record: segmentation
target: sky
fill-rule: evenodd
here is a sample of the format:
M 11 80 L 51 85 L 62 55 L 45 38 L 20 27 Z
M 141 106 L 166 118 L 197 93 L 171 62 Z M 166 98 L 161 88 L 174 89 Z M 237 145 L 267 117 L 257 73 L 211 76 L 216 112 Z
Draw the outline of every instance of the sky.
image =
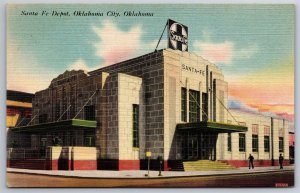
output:
M 295 31 L 294 26 L 295 9 L 293 5 L 211 5 L 207 4 L 189 5 L 170 4 L 166 5 L 77 5 L 44 5 L 9 5 L 7 12 L 7 89 L 29 92 L 33 93 L 48 87 L 52 79 L 67 70 L 76 69 L 82 69 L 89 71 L 148 53 L 153 52 L 166 22 L 169 18 L 188 26 L 189 44 L 189 52 L 193 52 L 214 63 L 221 68 L 229 87 L 229 107 L 234 108 L 240 108 L 262 112 L 269 112 L 287 118 L 293 122 L 294 118 L 294 50 Z M 127 17 L 123 15 L 124 11 L 147 12 L 154 13 L 153 17 Z M 102 12 L 104 16 L 74 16 L 73 11 Z M 42 10 L 50 13 L 54 11 L 61 12 L 69 12 L 70 16 L 41 16 Z M 160 44 L 159 48 L 167 48 L 167 37 L 165 33 Z M 38 16 L 28 15 L 21 15 L 22 11 L 27 12 L 38 12 Z M 120 17 L 105 15 L 110 11 L 120 13 Z

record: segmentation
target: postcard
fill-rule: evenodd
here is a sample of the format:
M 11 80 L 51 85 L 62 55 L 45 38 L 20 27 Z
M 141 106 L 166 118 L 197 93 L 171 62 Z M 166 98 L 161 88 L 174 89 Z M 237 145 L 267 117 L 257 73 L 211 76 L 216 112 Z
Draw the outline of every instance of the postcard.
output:
M 243 187 L 294 187 L 294 126 L 295 6 L 291 4 L 101 4 L 8 4 L 6 8 L 7 26 L 6 38 L 7 66 L 7 114 L 6 118 L 7 148 L 7 187 L 128 187 L 132 188 Z

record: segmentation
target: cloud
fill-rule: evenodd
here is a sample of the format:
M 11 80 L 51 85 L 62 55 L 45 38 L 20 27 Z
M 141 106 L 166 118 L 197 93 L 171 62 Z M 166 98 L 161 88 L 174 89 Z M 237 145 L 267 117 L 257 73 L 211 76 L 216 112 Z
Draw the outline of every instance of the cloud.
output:
M 99 27 L 93 26 L 92 29 L 97 35 L 100 41 L 93 45 L 97 48 L 96 55 L 100 57 L 104 60 L 104 65 L 108 65 L 112 64 L 134 57 L 137 52 L 141 49 L 142 44 L 141 40 L 142 32 L 142 26 L 138 25 L 132 27 L 127 31 L 123 31 L 117 27 L 114 23 L 108 20 L 102 22 L 103 26 Z
M 149 52 L 149 48 L 153 52 L 158 41 L 144 42 L 142 39 L 142 25 L 136 25 L 131 27 L 127 30 L 121 30 L 116 24 L 108 20 L 102 22 L 102 27 L 92 26 L 92 29 L 100 40 L 93 45 L 96 47 L 96 55 L 103 59 L 103 63 L 100 64 L 93 68 L 88 66 L 86 61 L 82 58 L 78 58 L 75 62 L 68 65 L 68 70 L 83 70 L 88 72 L 99 68 L 102 66 L 109 65 L 141 55 Z M 9 38 L 8 42 L 7 57 L 7 88 L 10 89 L 33 93 L 37 91 L 42 90 L 48 87 L 52 79 L 62 73 L 57 71 L 57 69 L 51 69 L 51 66 L 47 67 L 40 64 L 32 54 L 30 50 L 22 49 L 23 47 L 13 40 Z M 166 47 L 166 41 L 161 41 L 161 42 L 158 48 Z
M 233 52 L 233 43 L 228 41 L 226 41 L 222 43 L 213 43 L 209 42 L 195 41 L 193 45 L 196 53 L 202 56 L 206 59 L 214 63 L 220 63 L 227 64 L 231 64 L 232 60 Z
M 228 103 L 228 108 L 230 109 L 234 109 L 239 110 L 245 112 L 259 114 L 276 118 L 285 119 L 289 121 L 289 129 L 292 130 L 294 129 L 294 105 L 284 104 L 268 105 L 270 104 L 249 104 L 249 105 L 231 96 L 229 96 Z
M 214 63 L 221 64 L 225 64 L 227 65 L 232 64 L 232 61 L 238 59 L 247 59 L 251 57 L 256 53 L 258 52 L 258 48 L 257 44 L 250 44 L 244 47 L 238 48 L 237 47 L 234 42 L 226 40 L 222 42 L 213 42 L 211 39 L 211 33 L 207 32 L 208 31 L 204 31 L 202 32 L 203 40 L 197 40 L 193 42 L 193 46 L 196 53 L 200 55 L 206 59 Z
M 142 40 L 143 34 L 142 25 L 136 25 L 132 26 L 127 30 L 123 30 L 113 22 L 109 20 L 104 20 L 101 27 L 92 26 L 92 30 L 96 33 L 100 41 L 96 42 L 94 45 L 96 49 L 96 55 L 103 59 L 103 63 L 101 65 L 105 66 L 113 64 L 139 56 L 150 52 L 154 50 L 157 44 L 158 40 L 154 40 L 150 42 L 146 42 Z M 159 45 L 157 49 L 167 48 L 167 40 L 162 40 Z
M 282 59 L 271 63 L 254 71 L 240 75 L 233 75 L 226 78 L 229 83 L 229 95 L 248 104 L 294 104 L 294 61 L 293 57 L 289 56 Z
M 68 66 L 70 67 L 67 69 L 72 70 L 84 70 L 85 72 L 89 72 L 97 69 L 97 67 L 92 68 L 87 66 L 86 62 L 82 59 L 80 58 L 77 60 L 72 64 Z
M 257 113 L 259 112 L 257 108 L 254 108 L 248 105 L 247 105 L 241 101 L 233 97 L 229 96 L 228 101 L 228 108 L 231 109 L 238 109 L 246 112 L 250 112 Z

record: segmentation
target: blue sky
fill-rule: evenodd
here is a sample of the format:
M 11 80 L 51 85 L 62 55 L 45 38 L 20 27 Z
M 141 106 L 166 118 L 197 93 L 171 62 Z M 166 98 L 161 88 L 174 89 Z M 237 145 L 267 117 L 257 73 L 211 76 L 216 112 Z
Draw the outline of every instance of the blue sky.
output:
M 93 26 L 102 27 L 104 20 L 108 20 L 116 25 L 118 29 L 125 32 L 130 30 L 134 26 L 141 26 L 142 31 L 141 40 L 144 43 L 149 43 L 157 40 L 167 19 L 171 18 L 188 26 L 189 28 L 189 47 L 190 51 L 195 52 L 199 51 L 192 45 L 196 41 L 201 41 L 221 44 L 227 41 L 234 43 L 234 48 L 237 52 L 244 49 L 246 53 L 255 54 L 255 57 L 247 56 L 234 56 L 230 65 L 219 63 L 226 73 L 245 73 L 260 67 L 270 65 L 274 61 L 293 54 L 294 28 L 293 20 L 294 18 L 293 6 L 289 5 L 266 6 L 260 5 L 249 5 L 245 6 L 231 5 L 224 6 L 220 5 L 184 5 L 183 10 L 181 5 L 164 5 L 134 6 L 126 5 L 122 6 L 118 5 L 102 5 L 98 6 L 92 5 L 86 5 L 46 6 L 42 5 L 38 6 L 19 6 L 9 11 L 8 38 L 8 44 L 12 38 L 18 44 L 22 44 L 21 48 L 24 54 L 30 52 L 40 65 L 47 67 L 53 67 L 57 70 L 64 70 L 70 64 L 76 61 L 79 57 L 83 59 L 89 67 L 99 67 L 104 59 L 95 55 L 96 49 L 93 45 L 96 41 L 101 41 L 97 35 L 93 30 Z M 71 13 L 75 10 L 108 12 L 110 10 L 122 13 L 126 10 L 152 12 L 154 13 L 154 17 L 120 17 L 116 18 L 107 16 L 99 17 L 53 17 L 29 16 L 25 17 L 19 15 L 22 10 L 33 11 L 37 11 L 46 10 L 50 12 L 53 10 L 67 10 Z M 153 47 L 148 47 L 143 50 L 144 53 L 154 51 Z
M 54 77 L 68 69 L 77 69 L 82 68 L 88 71 L 141 55 L 153 51 L 168 18 L 175 20 L 189 27 L 189 50 L 207 59 L 216 64 L 222 69 L 229 84 L 229 94 L 232 99 L 240 101 L 248 105 L 266 104 L 270 105 L 281 104 L 294 105 L 294 20 L 295 14 L 293 5 L 206 5 L 202 4 L 176 5 L 80 5 L 40 5 L 12 5 L 8 7 L 7 16 L 7 57 L 8 89 L 12 89 L 33 92 L 46 88 Z M 48 12 L 57 11 L 70 11 L 71 17 L 21 16 L 22 11 L 36 11 L 40 14 L 43 10 Z M 104 12 L 104 17 L 73 17 L 73 11 L 79 11 Z M 154 13 L 154 17 L 123 17 L 123 11 L 148 12 Z M 121 17 L 110 17 L 105 15 L 107 11 L 121 12 Z M 166 32 L 159 48 L 166 48 Z M 251 95 L 244 96 L 245 87 Z

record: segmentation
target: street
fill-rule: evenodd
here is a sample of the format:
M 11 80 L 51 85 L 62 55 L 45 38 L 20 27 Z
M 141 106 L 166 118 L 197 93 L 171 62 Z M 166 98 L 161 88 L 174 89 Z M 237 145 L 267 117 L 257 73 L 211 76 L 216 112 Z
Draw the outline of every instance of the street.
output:
M 52 176 L 29 174 L 12 173 L 8 172 L 7 175 L 7 186 L 10 187 L 106 187 L 104 188 L 113 187 L 145 188 L 148 187 L 165 188 L 180 187 L 184 188 L 193 187 L 193 188 L 200 187 L 287 187 L 294 186 L 294 171 L 276 171 L 278 172 L 258 173 L 238 174 L 226 175 L 212 176 L 190 177 L 165 178 L 157 179 L 105 179 L 87 178 L 65 177 Z

